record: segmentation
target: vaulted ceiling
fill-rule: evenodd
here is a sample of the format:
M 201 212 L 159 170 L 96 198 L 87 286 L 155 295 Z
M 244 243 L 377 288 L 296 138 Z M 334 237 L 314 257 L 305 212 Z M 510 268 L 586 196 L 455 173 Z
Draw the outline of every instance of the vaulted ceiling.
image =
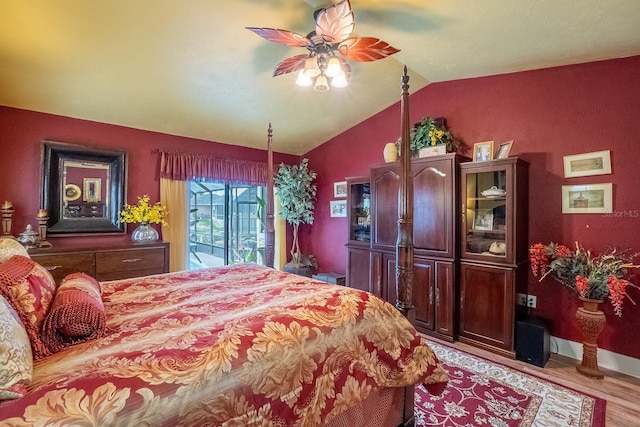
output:
M 273 122 L 275 151 L 300 155 L 398 101 L 402 66 L 408 66 L 412 93 L 430 83 L 630 56 L 640 54 L 640 0 L 350 0 L 355 16 L 355 36 L 378 37 L 402 51 L 388 58 L 370 63 L 353 63 L 349 87 L 321 93 L 295 85 L 295 73 L 272 77 L 273 68 L 282 60 L 306 50 L 267 42 L 244 28 L 248 26 L 286 29 L 305 35 L 314 28 L 313 11 L 332 4 L 331 0 L 119 0 L 97 1 L 75 0 L 1 0 L 0 5 L 0 105 L 249 147 L 264 149 L 268 122 Z

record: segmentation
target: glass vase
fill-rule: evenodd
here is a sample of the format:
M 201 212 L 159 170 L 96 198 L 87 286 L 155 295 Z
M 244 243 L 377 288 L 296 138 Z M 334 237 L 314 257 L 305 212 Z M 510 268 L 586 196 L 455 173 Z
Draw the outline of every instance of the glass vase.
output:
M 134 242 L 140 243 L 153 242 L 159 240 L 159 234 L 156 229 L 151 226 L 148 222 L 142 222 L 132 233 L 131 237 Z

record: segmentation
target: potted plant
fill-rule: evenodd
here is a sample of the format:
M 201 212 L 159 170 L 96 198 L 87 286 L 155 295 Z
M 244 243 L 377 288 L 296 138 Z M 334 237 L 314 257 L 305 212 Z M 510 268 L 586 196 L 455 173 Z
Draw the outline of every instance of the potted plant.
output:
M 410 146 L 413 152 L 423 150 L 419 157 L 436 154 L 443 154 L 449 152 L 455 152 L 460 144 L 447 129 L 443 118 L 436 119 L 429 117 L 424 117 L 420 122 L 415 125 L 411 132 L 410 137 L 411 142 Z
M 274 178 L 274 182 L 276 189 L 276 194 L 279 198 L 280 204 L 279 216 L 293 226 L 293 240 L 291 252 L 292 260 L 285 266 L 285 270 L 296 272 L 301 269 L 311 270 L 311 266 L 304 264 L 302 255 L 299 246 L 298 235 L 299 225 L 303 223 L 312 224 L 314 219 L 314 206 L 317 189 L 313 181 L 318 174 L 308 168 L 308 159 L 304 158 L 299 165 L 286 165 L 282 162 Z

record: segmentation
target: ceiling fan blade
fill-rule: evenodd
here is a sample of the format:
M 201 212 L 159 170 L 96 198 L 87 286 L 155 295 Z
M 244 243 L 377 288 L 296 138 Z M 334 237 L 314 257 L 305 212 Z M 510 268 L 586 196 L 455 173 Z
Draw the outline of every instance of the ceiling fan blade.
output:
M 339 43 L 347 39 L 353 31 L 355 25 L 354 20 L 354 15 L 351 9 L 349 0 L 344 0 L 336 4 L 317 12 L 316 17 L 316 34 L 322 38 L 325 42 L 335 44 Z
M 309 40 L 305 37 L 296 33 L 286 30 L 268 28 L 244 27 L 267 40 L 277 43 L 295 47 L 307 47 L 309 44 Z
M 338 50 L 343 57 L 350 60 L 360 62 L 369 62 L 383 59 L 400 51 L 387 43 L 377 38 L 369 37 L 358 37 L 356 38 L 350 38 L 344 41 L 339 45 Z
M 310 56 L 307 54 L 300 54 L 286 59 L 280 62 L 275 68 L 273 73 L 273 77 L 285 74 L 303 69 L 305 65 L 305 60 Z

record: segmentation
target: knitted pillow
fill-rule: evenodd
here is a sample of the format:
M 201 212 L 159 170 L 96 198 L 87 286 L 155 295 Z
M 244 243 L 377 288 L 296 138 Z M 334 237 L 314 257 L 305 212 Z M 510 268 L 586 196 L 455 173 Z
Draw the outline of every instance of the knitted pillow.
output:
M 41 325 L 51 303 L 56 287 L 55 282 L 50 272 L 30 258 L 20 255 L 14 255 L 8 260 L 0 264 L 0 292 L 15 309 L 27 332 L 31 345 L 34 358 L 38 359 L 50 354 L 40 339 L 39 333 Z
M 99 283 L 93 278 L 83 273 L 74 273 L 65 277 L 58 287 L 53 303 L 43 323 L 42 330 L 42 340 L 52 352 L 56 352 L 68 346 L 104 336 L 106 332 L 106 316 L 101 296 L 101 288 Z
M 10 304 L 6 301 L 4 297 L 0 296 L 0 400 L 14 399 L 24 396 L 27 391 L 26 387 L 32 379 L 32 368 L 33 360 L 30 343 L 25 329 L 19 319 L 17 314 Z

